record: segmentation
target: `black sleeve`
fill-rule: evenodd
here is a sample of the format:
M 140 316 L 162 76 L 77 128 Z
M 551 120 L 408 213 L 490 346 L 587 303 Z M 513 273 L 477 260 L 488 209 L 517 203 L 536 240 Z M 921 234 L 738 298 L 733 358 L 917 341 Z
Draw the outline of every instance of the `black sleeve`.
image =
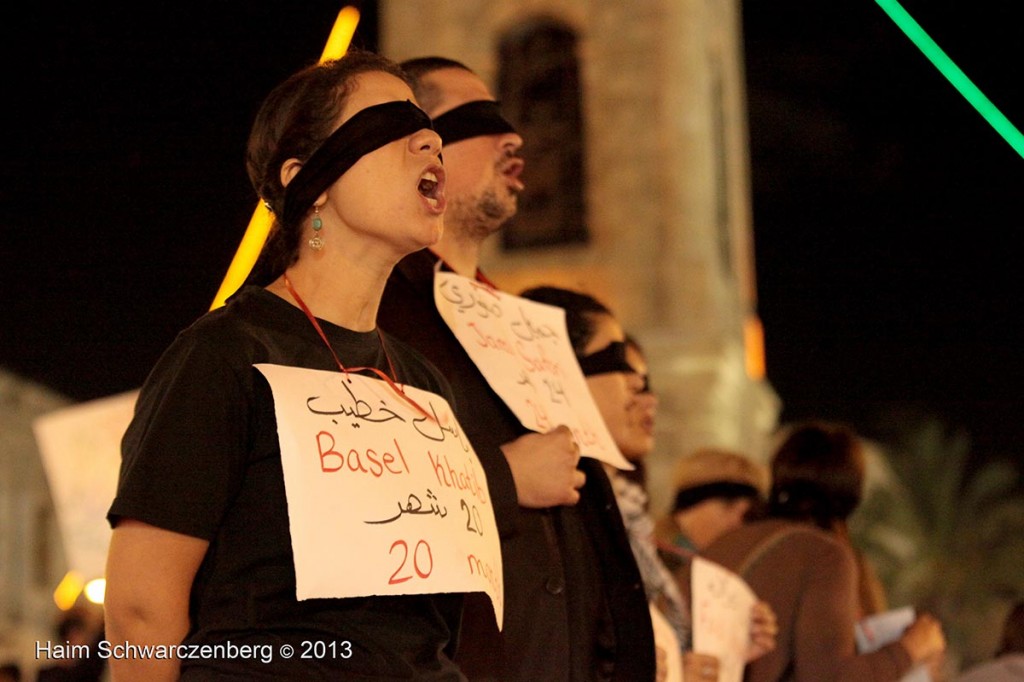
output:
M 222 352 L 218 345 L 187 331 L 181 334 L 161 358 L 142 388 L 133 419 L 122 441 L 122 460 L 116 496 L 108 513 L 108 519 L 113 527 L 120 518 L 132 518 L 157 527 L 208 540 L 212 538 L 241 481 L 246 459 L 250 393 L 241 377 L 243 360 L 227 361 L 228 348 Z

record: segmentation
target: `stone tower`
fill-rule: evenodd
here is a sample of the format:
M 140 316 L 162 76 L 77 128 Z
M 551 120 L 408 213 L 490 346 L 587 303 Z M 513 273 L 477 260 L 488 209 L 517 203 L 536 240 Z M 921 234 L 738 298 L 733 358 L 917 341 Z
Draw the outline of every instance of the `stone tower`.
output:
M 530 285 L 553 284 L 587 291 L 607 303 L 645 348 L 660 403 L 656 451 L 648 465 L 652 511 L 660 513 L 669 498 L 667 475 L 675 458 L 707 445 L 730 447 L 761 459 L 779 413 L 779 400 L 765 380 L 754 271 L 740 9 L 738 0 L 379 0 L 381 51 L 397 60 L 435 54 L 461 60 L 487 81 L 527 140 L 525 180 L 549 211 L 517 216 L 512 235 L 489 243 L 483 259 L 484 270 L 504 290 L 515 293 Z M 566 131 L 580 139 L 579 171 L 574 174 L 550 159 L 571 147 Z M 576 125 L 566 123 L 577 101 L 581 114 Z M 568 205 L 550 206 L 551 195 L 568 196 Z M 579 93 L 551 95 L 553 84 Z M 581 206 L 571 203 L 574 190 L 582 196 Z M 545 126 L 558 132 L 544 140 Z M 553 213 L 561 225 L 549 225 Z

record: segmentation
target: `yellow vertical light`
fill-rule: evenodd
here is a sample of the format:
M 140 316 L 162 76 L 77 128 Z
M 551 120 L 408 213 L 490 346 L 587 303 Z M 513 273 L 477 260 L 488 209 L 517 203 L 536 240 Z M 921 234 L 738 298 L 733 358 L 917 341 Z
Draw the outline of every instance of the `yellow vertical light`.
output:
M 225 276 L 211 306 L 211 310 L 223 306 L 227 298 L 239 288 L 250 272 L 268 236 L 274 217 L 261 201 L 256 208 Z
M 744 340 L 746 373 L 751 380 L 761 380 L 765 378 L 766 368 L 763 325 L 756 315 L 750 314 L 744 322 Z
M 223 306 L 227 298 L 237 291 L 251 271 L 266 241 L 273 222 L 273 215 L 261 201 L 256 208 L 225 276 L 211 305 L 210 310 Z M 355 7 L 346 6 L 339 12 L 320 58 L 320 62 L 339 58 L 345 54 L 352 40 L 360 18 L 359 12 Z
M 339 13 L 320 58 L 321 62 L 339 58 L 346 53 L 357 28 L 360 18 L 360 13 L 355 7 L 346 6 Z
M 55 589 L 53 595 L 54 602 L 60 610 L 66 611 L 72 608 L 75 604 L 79 596 L 82 592 L 84 584 L 84 578 L 77 572 L 73 570 L 66 574 Z

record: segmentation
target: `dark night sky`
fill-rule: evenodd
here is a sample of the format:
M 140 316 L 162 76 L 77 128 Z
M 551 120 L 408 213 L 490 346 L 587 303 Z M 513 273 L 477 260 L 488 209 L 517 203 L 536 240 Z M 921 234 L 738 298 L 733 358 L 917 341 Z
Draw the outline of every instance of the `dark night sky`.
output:
M 902 35 L 873 1 L 747 0 L 744 9 L 760 313 L 765 323 L 769 379 L 785 403 L 784 417 L 829 416 L 865 424 L 895 406 L 916 406 L 970 432 L 979 453 L 1020 457 L 1024 415 L 1020 386 L 1024 371 L 1024 276 L 1018 262 L 1024 163 Z M 208 308 L 255 205 L 242 163 L 247 128 L 262 96 L 291 71 L 317 58 L 341 2 L 249 3 L 211 0 L 205 3 L 150 3 L 136 13 L 95 3 L 37 2 L 5 21 L 7 88 L 0 241 L 0 365 L 82 401 L 136 388 L 175 333 Z M 904 5 L 1018 128 L 1024 126 L 1024 100 L 1018 72 L 1024 59 L 1024 10 L 1017 0 L 904 0 Z M 372 48 L 375 19 L 370 10 L 357 39 Z
M 967 428 L 981 454 L 1023 457 L 1024 399 L 1020 393 L 1024 369 L 1024 276 L 1018 262 L 1024 191 L 1024 160 L 978 115 L 873 2 L 802 3 L 746 2 L 747 74 L 751 115 L 755 234 L 761 312 L 766 328 L 769 378 L 785 402 L 785 417 L 828 414 L 868 424 L 908 406 L 934 414 L 951 426 Z M 1020 67 L 1024 59 L 1024 6 L 1007 0 L 904 0 L 903 5 L 1018 128 L 1024 126 Z

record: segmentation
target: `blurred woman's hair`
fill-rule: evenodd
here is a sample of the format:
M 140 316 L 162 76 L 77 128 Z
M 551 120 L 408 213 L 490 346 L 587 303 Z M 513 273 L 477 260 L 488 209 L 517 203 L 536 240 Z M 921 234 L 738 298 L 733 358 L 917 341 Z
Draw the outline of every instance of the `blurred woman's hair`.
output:
M 790 431 L 774 455 L 771 466 L 772 484 L 769 500 L 768 516 L 810 522 L 824 529 L 832 529 L 836 522 L 845 521 L 860 503 L 865 475 L 865 457 L 860 439 L 854 431 L 845 425 L 825 422 L 810 422 L 798 425 Z

